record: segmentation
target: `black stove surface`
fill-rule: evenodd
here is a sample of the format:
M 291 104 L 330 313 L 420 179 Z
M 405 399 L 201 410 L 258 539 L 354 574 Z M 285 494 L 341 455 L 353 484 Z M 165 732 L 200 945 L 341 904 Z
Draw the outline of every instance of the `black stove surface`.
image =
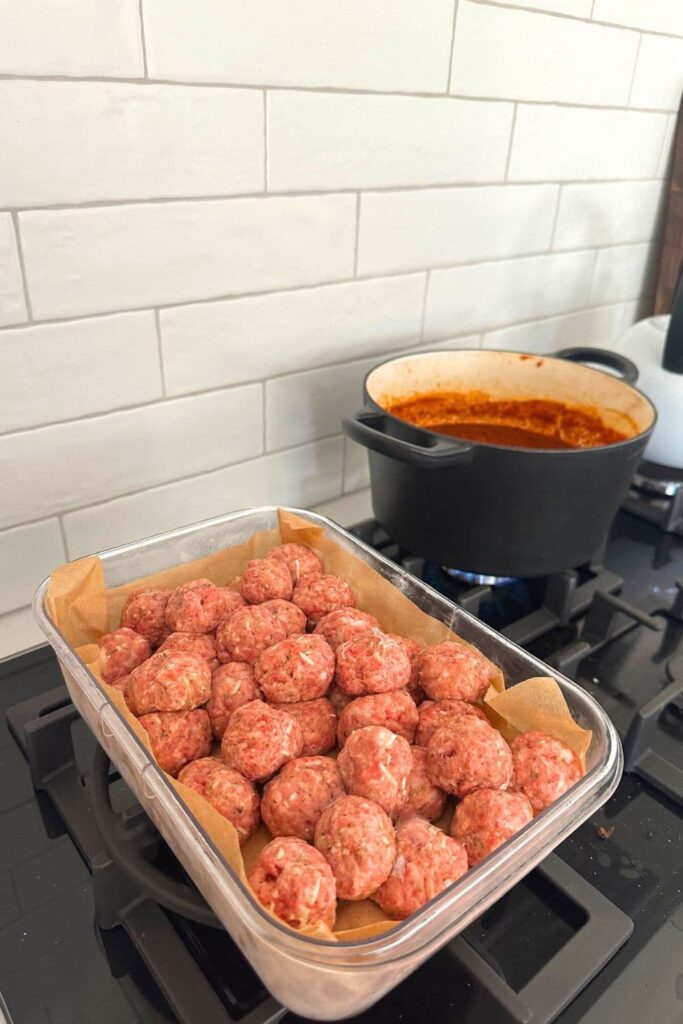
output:
M 468 929 L 359 1019 L 364 1024 L 432 1020 L 436 1024 L 505 1024 L 523 1020 L 536 1024 L 540 1006 L 551 1006 L 560 978 L 584 970 L 586 978 L 600 971 L 555 1019 L 562 1024 L 596 1024 L 616 1020 L 631 1024 L 683 1024 L 683 833 L 681 804 L 650 784 L 645 771 L 625 775 L 615 795 L 547 860 Z M 184 1021 L 243 1021 L 247 1024 L 301 1020 L 277 1006 L 224 931 L 187 921 L 126 889 L 127 927 L 112 926 L 98 898 L 113 868 L 104 850 L 92 857 L 95 840 L 88 824 L 82 857 L 48 798 L 34 790 L 25 757 L 6 726 L 5 710 L 36 696 L 39 717 L 62 714 L 42 696 L 62 685 L 61 673 L 49 649 L 44 648 L 0 664 L 0 988 L 14 1024 L 134 1024 L 159 1024 L 181 1019 L 172 992 L 185 993 Z M 666 621 L 660 632 L 639 626 L 622 633 L 578 664 L 576 677 L 608 710 L 623 737 L 628 737 L 637 711 L 672 685 L 672 658 L 683 651 L 683 623 L 663 613 L 676 602 L 676 580 L 683 577 L 683 539 L 661 533 L 650 524 L 623 513 L 617 519 L 602 565 L 624 580 L 619 595 Z M 675 703 L 654 719 L 648 751 L 683 769 L 683 716 Z M 76 757 L 75 778 L 92 773 L 96 744 L 84 724 L 78 719 L 70 726 Z M 137 828 L 135 804 L 123 783 L 112 773 L 109 793 L 116 811 Z M 579 631 L 575 621 L 534 641 L 548 649 L 576 641 Z M 158 948 L 168 944 L 169 1000 L 154 979 Z M 153 861 L 181 882 L 186 878 L 163 844 L 156 844 Z M 210 1014 L 200 1010 L 200 978 L 218 994 Z M 605 936 L 609 951 L 577 938 L 590 932 Z M 547 978 L 551 958 L 562 973 Z

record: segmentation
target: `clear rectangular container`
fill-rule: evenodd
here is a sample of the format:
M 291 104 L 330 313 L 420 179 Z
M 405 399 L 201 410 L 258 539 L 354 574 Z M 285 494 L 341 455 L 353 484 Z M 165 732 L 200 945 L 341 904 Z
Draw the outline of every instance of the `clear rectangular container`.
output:
M 77 709 L 225 927 L 273 995 L 294 1012 L 324 1021 L 356 1014 L 373 1004 L 501 897 L 610 797 L 618 783 L 624 763 L 618 735 L 603 709 L 580 686 L 562 676 L 327 519 L 305 510 L 289 509 L 324 529 L 327 536 L 375 569 L 424 611 L 476 646 L 503 670 L 508 686 L 533 676 L 550 675 L 558 682 L 576 722 L 593 731 L 583 779 L 500 848 L 403 923 L 379 937 L 351 942 L 327 942 L 301 936 L 266 913 L 232 870 L 99 685 L 52 622 L 45 607 L 49 578 L 37 590 L 33 614 L 56 652 L 71 697 Z M 245 541 L 255 532 L 278 527 L 277 507 L 262 507 L 230 514 L 100 553 L 107 586 L 113 587 Z

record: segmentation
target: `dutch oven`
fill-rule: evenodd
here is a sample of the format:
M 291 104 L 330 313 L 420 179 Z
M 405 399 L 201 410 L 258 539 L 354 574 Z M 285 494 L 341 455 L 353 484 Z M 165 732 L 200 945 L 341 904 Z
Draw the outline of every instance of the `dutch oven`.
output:
M 490 576 L 535 577 L 585 564 L 600 550 L 653 430 L 657 415 L 651 402 L 633 386 L 638 376 L 635 364 L 614 352 L 590 348 L 573 348 L 544 357 L 509 351 L 465 349 L 414 354 L 385 361 L 370 371 L 364 381 L 364 408 L 343 420 L 344 432 L 368 450 L 373 508 L 376 519 L 392 538 L 412 553 L 447 567 Z M 588 448 L 524 448 L 460 439 L 415 426 L 389 413 L 386 408 L 404 397 L 437 392 L 481 392 L 497 399 L 544 399 L 597 410 L 604 424 L 620 432 L 625 440 Z M 585 362 L 610 368 L 610 373 L 580 363 Z

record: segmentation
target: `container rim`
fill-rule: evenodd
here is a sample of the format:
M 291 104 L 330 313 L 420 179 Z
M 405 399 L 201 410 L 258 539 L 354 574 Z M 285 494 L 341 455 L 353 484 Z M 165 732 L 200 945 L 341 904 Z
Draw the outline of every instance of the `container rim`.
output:
M 143 772 L 153 771 L 201 841 L 210 849 L 217 865 L 225 872 L 233 889 L 247 907 L 234 906 L 242 921 L 268 943 L 276 944 L 301 960 L 357 970 L 374 968 L 382 962 L 413 958 L 418 950 L 435 949 L 464 928 L 529 871 L 596 809 L 616 789 L 623 765 L 621 745 L 614 726 L 600 705 L 580 686 L 531 655 L 462 608 L 456 608 L 444 596 L 323 515 L 291 506 L 264 505 L 212 518 L 94 553 L 105 563 L 114 557 L 256 514 L 277 516 L 278 508 L 328 529 L 336 540 L 342 539 L 352 551 L 364 550 L 372 567 L 379 563 L 390 569 L 390 575 L 410 576 L 449 616 L 452 626 L 455 615 L 475 625 L 476 629 L 490 636 L 500 646 L 523 653 L 524 659 L 542 674 L 554 677 L 563 690 L 568 690 L 593 729 L 600 733 L 606 752 L 603 760 L 592 768 L 569 791 L 486 858 L 414 914 L 381 935 L 365 939 L 332 941 L 298 934 L 265 910 L 224 858 L 208 833 L 204 830 L 115 705 L 51 619 L 45 604 L 50 575 L 37 588 L 33 603 L 33 616 L 57 653 L 58 659 L 90 685 L 101 700 L 100 711 L 104 705 L 114 712 L 145 764 Z M 468 903 L 474 889 L 480 889 L 489 881 L 491 887 L 484 902 Z

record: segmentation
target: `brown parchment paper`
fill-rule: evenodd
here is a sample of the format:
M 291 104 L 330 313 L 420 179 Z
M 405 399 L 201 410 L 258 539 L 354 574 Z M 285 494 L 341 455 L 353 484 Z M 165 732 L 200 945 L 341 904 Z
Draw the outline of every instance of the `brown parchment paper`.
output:
M 47 597 L 48 612 L 58 628 L 99 682 L 110 700 L 153 757 L 147 734 L 129 710 L 120 691 L 104 682 L 100 676 L 98 638 L 119 625 L 122 606 L 129 593 L 148 587 L 175 587 L 197 577 L 207 577 L 220 586 L 227 586 L 238 580 L 251 558 L 262 557 L 275 545 L 289 541 L 308 544 L 320 554 L 327 572 L 343 577 L 353 587 L 359 608 L 375 615 L 384 629 L 431 645 L 449 639 L 470 646 L 442 623 L 426 614 L 376 571 L 329 538 L 321 527 L 280 509 L 279 528 L 254 534 L 247 542 L 107 590 L 101 561 L 95 555 L 61 566 L 52 575 Z M 501 670 L 491 662 L 490 686 L 482 705 L 493 724 L 510 740 L 519 732 L 537 728 L 565 741 L 583 761 L 592 735 L 574 722 L 559 687 L 552 678 L 529 679 L 506 691 Z M 194 791 L 168 775 L 168 779 L 199 824 L 243 882 L 256 857 L 272 837 L 264 826 L 240 848 L 234 827 Z M 333 933 L 324 927 L 306 933 L 330 940 L 358 940 L 378 935 L 397 925 L 370 900 L 340 903 Z M 440 825 L 446 827 L 451 813 L 450 808 Z

